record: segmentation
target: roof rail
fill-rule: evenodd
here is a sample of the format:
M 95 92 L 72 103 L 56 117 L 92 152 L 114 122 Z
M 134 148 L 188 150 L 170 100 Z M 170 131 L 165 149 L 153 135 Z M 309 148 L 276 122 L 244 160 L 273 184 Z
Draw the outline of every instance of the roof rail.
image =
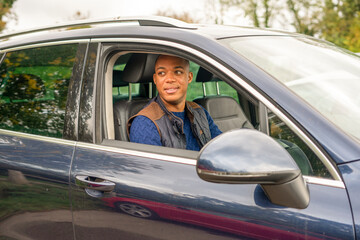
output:
M 137 18 L 137 20 L 141 26 L 151 26 L 170 27 L 180 28 L 189 29 L 195 29 L 197 28 L 193 25 L 176 19 L 167 17 L 159 16 L 149 16 L 151 17 Z M 127 18 L 123 18 L 124 20 L 129 19 Z
M 196 27 L 192 25 L 182 21 L 175 19 L 166 17 L 158 16 L 146 16 L 144 17 L 118 17 L 107 19 L 82 20 L 61 24 L 54 25 L 25 30 L 6 34 L 0 34 L 0 38 L 7 38 L 19 35 L 38 32 L 50 30 L 54 30 L 64 28 L 75 27 L 89 25 L 96 25 L 112 23 L 129 22 L 138 22 L 140 26 L 147 26 L 168 27 L 188 29 L 196 29 Z

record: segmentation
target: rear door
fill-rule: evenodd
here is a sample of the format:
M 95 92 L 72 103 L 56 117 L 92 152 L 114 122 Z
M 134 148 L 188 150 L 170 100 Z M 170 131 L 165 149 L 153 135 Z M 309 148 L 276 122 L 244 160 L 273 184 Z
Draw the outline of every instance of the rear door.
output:
M 66 107 L 76 105 L 71 99 L 76 98 L 77 91 L 69 96 L 68 92 L 74 89 L 80 79 L 81 67 L 81 56 L 86 52 L 86 46 L 73 43 L 48 46 L 27 47 L 23 49 L 9 50 L 5 55 L 0 66 L 0 208 L 0 238 L 9 239 L 73 239 L 72 219 L 68 185 L 70 168 L 75 142 L 64 138 L 73 139 L 69 132 L 73 132 L 74 128 L 64 126 L 76 115 Z
M 116 59 L 112 58 L 129 52 L 129 45 L 119 43 L 109 43 L 100 48 L 93 46 L 93 59 L 88 62 L 97 66 L 97 74 L 89 70 L 87 80 L 83 85 L 89 88 L 83 91 L 81 113 L 79 136 L 81 141 L 76 147 L 71 173 L 72 194 L 75 234 L 77 239 L 101 238 L 110 239 L 278 239 L 354 239 L 354 234 L 352 216 L 345 187 L 341 180 L 333 177 L 330 169 L 316 160 L 316 154 L 303 143 L 296 142 L 299 137 L 290 130 L 282 120 L 275 120 L 277 116 L 259 107 L 262 103 L 258 99 L 254 108 L 259 114 L 253 119 L 259 119 L 260 112 L 270 115 L 261 117 L 270 120 L 264 124 L 275 125 L 274 129 L 284 128 L 280 131 L 270 132 L 273 137 L 280 138 L 286 134 L 290 135 L 284 142 L 286 147 L 293 146 L 286 141 L 293 141 L 296 145 L 305 145 L 302 149 L 306 156 L 316 163 L 311 171 L 303 167 L 310 193 L 310 205 L 304 209 L 287 208 L 272 204 L 258 184 L 217 184 L 203 181 L 197 176 L 195 165 L 200 152 L 172 149 L 131 143 L 114 139 L 114 133 L 110 132 L 113 115 L 108 112 L 107 103 L 108 93 L 112 91 L 109 87 L 108 71 L 113 69 Z M 140 45 L 137 49 L 132 44 L 132 51 L 138 51 L 179 54 L 208 67 L 212 64 L 201 53 L 181 45 L 171 44 L 172 48 L 168 47 L 166 42 L 154 41 L 152 46 Z M 237 85 L 242 80 L 231 78 L 226 69 L 220 70 L 220 64 L 213 64 L 218 76 L 228 76 L 224 78 L 239 94 L 249 98 L 257 98 Z M 291 147 L 291 151 L 297 152 L 297 148 Z

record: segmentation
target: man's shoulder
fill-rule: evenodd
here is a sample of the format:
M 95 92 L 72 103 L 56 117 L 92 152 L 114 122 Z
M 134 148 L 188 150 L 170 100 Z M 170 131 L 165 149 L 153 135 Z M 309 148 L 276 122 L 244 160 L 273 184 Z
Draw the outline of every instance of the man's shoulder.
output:
M 138 114 L 134 115 L 137 116 L 144 116 L 150 119 L 155 121 L 155 120 L 159 119 L 165 114 L 164 112 L 158 104 L 154 101 L 151 102 L 141 110 L 140 110 Z

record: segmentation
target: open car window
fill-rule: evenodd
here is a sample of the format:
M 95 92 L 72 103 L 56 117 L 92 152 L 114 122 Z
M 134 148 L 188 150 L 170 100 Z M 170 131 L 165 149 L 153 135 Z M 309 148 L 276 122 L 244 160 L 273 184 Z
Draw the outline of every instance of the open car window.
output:
M 193 81 L 188 85 L 187 100 L 196 102 L 208 111 L 211 116 L 222 132 L 240 128 L 259 129 L 259 124 L 260 112 L 257 103 L 251 95 L 243 90 L 237 90 L 231 86 L 225 81 L 212 72 L 194 62 L 190 62 L 190 70 L 194 74 Z M 143 80 L 139 82 L 129 82 L 123 74 L 126 66 L 132 53 L 119 54 L 111 62 L 114 64 L 111 66 L 112 72 L 110 79 L 105 81 L 109 83 L 106 87 L 111 88 L 111 96 L 109 98 L 111 105 L 112 115 L 113 123 L 110 120 L 107 125 L 113 124 L 112 132 L 106 140 L 107 144 L 113 146 L 118 146 L 150 152 L 173 155 L 174 156 L 188 156 L 191 158 L 196 158 L 197 154 L 191 151 L 167 148 L 163 147 L 139 144 L 129 142 L 126 130 L 126 126 L 127 120 L 141 110 L 157 93 L 151 79 Z M 281 146 L 287 150 L 299 167 L 304 175 L 325 178 L 332 178 L 327 169 L 317 156 L 273 113 L 269 112 L 266 119 L 268 119 L 269 135 L 275 139 Z M 107 140 L 115 140 L 115 142 L 110 142 Z

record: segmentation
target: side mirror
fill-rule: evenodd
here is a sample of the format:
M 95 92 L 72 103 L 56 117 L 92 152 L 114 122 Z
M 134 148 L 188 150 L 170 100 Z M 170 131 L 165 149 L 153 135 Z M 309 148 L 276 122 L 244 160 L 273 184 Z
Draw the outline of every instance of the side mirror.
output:
M 288 152 L 283 148 L 272 138 L 258 131 L 249 129 L 240 129 L 224 133 L 207 144 L 202 150 L 199 155 L 196 168 L 199 177 L 206 181 L 218 183 L 247 184 L 260 184 L 265 193 L 271 202 L 282 206 L 302 209 L 308 206 L 310 197 L 306 183 L 303 178 L 300 170 Z

